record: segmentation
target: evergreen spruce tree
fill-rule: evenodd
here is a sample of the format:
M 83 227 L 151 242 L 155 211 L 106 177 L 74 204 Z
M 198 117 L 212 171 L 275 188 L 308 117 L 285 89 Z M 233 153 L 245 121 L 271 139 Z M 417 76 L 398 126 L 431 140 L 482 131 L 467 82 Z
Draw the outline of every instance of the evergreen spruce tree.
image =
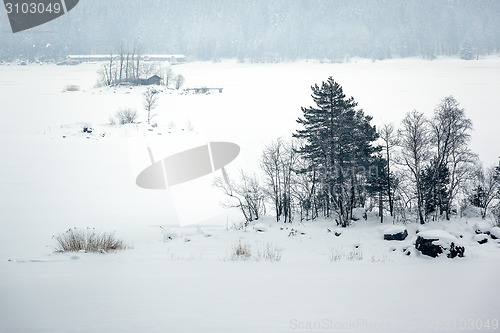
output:
M 313 100 L 316 105 L 308 108 L 302 107 L 303 117 L 297 120 L 304 128 L 297 131 L 293 136 L 306 142 L 297 150 L 303 157 L 309 160 L 318 173 L 322 188 L 317 193 L 324 193 L 324 212 L 327 217 L 331 216 L 332 211 L 335 211 L 338 224 L 346 227 L 351 218 L 353 208 L 362 201 L 359 189 L 366 177 L 371 161 L 371 156 L 381 148 L 373 146 L 373 143 L 378 137 L 375 127 L 370 124 L 372 117 L 364 115 L 363 111 L 355 109 L 357 105 L 353 97 L 347 98 L 339 84 L 330 76 L 326 82 L 322 82 L 321 86 L 315 85 L 311 87 Z
M 378 198 L 378 206 L 379 212 L 380 222 L 383 223 L 383 219 L 384 201 L 386 197 L 389 198 L 391 190 L 393 190 L 397 185 L 396 180 L 393 174 L 391 172 L 388 175 L 387 160 L 380 155 L 376 155 L 373 159 L 369 172 L 367 176 L 367 184 L 366 189 L 369 194 L 376 195 Z
M 426 219 L 430 214 L 435 213 L 435 217 L 436 219 L 438 212 L 440 216 L 448 211 L 450 202 L 449 197 L 448 185 L 450 181 L 450 174 L 449 170 L 445 165 L 441 164 L 437 166 L 438 162 L 435 158 L 431 163 L 431 164 L 421 171 L 422 188 L 422 192 L 424 195 L 424 208 Z
M 481 185 L 477 185 L 472 189 L 472 193 L 469 197 L 469 202 L 474 206 L 480 208 L 484 208 L 484 204 L 486 196 L 486 195 L 485 191 Z

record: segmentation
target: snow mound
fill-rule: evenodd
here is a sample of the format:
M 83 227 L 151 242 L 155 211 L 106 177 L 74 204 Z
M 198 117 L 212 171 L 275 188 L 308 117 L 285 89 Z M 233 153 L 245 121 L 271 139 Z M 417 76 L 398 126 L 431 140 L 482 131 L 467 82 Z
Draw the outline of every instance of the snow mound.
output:
M 384 239 L 387 240 L 396 240 L 400 241 L 404 240 L 408 236 L 408 232 L 406 228 L 404 226 L 392 225 L 384 230 Z
M 457 244 L 458 240 L 457 238 L 446 231 L 437 229 L 435 230 L 429 230 L 418 233 L 418 236 L 424 239 L 431 240 L 435 240 L 434 244 L 439 245 L 448 245 L 452 243 L 453 243 Z M 440 244 L 435 244 L 438 243 Z
M 476 234 L 489 234 L 492 228 L 492 226 L 490 223 L 483 221 L 479 221 L 474 224 L 474 230 Z
M 473 218 L 477 218 L 481 217 L 481 213 L 479 208 L 478 207 L 468 206 L 470 207 L 466 207 L 461 213 L 462 216 L 465 217 Z
M 160 229 L 163 239 L 164 242 L 168 242 L 178 238 L 180 237 L 179 233 L 176 232 L 171 230 L 160 227 Z
M 472 240 L 480 244 L 483 244 L 488 242 L 488 235 L 484 234 L 477 234 L 473 236 Z
M 407 228 L 403 226 L 393 225 L 391 226 L 390 226 L 385 229 L 384 230 L 384 234 L 392 234 L 403 233 L 406 229 Z
M 500 228 L 498 227 L 494 227 L 490 230 L 490 234 L 491 238 L 496 239 L 500 239 Z
M 367 214 L 365 209 L 363 208 L 354 208 L 352 214 L 352 218 L 355 222 L 356 221 L 363 219 L 367 220 Z
M 458 239 L 454 236 L 447 232 L 443 230 L 429 230 L 418 233 L 417 239 L 415 244 L 415 248 L 425 255 L 432 257 L 437 257 L 441 255 L 441 254 L 445 254 L 448 258 L 463 257 L 465 252 L 465 247 L 459 243 Z
M 269 229 L 268 228 L 265 224 L 261 223 L 258 223 L 254 225 L 253 228 L 256 232 L 265 232 Z

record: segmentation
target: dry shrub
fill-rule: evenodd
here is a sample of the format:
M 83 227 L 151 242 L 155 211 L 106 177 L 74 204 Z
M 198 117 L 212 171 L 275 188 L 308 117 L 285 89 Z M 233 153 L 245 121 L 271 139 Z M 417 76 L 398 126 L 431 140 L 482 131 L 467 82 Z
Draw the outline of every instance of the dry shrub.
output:
M 116 117 L 119 123 L 123 125 L 123 124 L 134 123 L 137 117 L 137 111 L 133 109 L 129 108 L 123 108 L 125 109 L 121 109 L 116 113 Z
M 282 249 L 270 243 L 267 243 L 266 245 L 261 248 L 257 248 L 257 261 L 263 260 L 266 261 L 276 262 L 281 260 L 282 253 Z
M 66 85 L 63 90 L 64 91 L 72 92 L 76 91 L 80 91 L 80 87 L 77 85 Z
M 82 230 L 75 228 L 71 228 L 63 233 L 53 237 L 56 242 L 55 252 L 72 252 L 79 251 L 104 253 L 116 250 L 122 250 L 126 248 L 122 240 L 117 239 L 113 233 L 103 232 L 98 231 L 89 228 Z
M 251 246 L 248 244 L 243 243 L 243 245 L 240 240 L 237 245 L 233 245 L 233 249 L 232 256 L 233 260 L 245 260 L 251 257 Z

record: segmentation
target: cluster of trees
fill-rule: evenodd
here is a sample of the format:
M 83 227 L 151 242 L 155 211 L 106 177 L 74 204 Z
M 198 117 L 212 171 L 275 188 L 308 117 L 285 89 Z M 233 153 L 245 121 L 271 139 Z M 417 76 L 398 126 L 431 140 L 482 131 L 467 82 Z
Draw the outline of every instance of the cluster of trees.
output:
M 290 222 L 298 215 L 302 221 L 320 217 L 333 218 L 341 226 L 346 227 L 354 217 L 354 208 L 361 207 L 371 210 L 378 206 L 378 213 L 382 223 L 385 214 L 406 222 L 414 217 L 421 224 L 437 219 L 450 219 L 451 215 L 460 213 L 468 206 L 473 205 L 480 208 L 482 217 L 486 218 L 489 206 L 500 198 L 500 165 L 484 169 L 475 154 L 470 151 L 469 145 L 472 123 L 453 96 L 447 96 L 439 103 L 430 119 L 415 110 L 406 114 L 399 127 L 392 124 L 385 124 L 378 130 L 371 123 L 372 118 L 359 109 L 353 97 L 346 97 L 341 86 L 331 77 L 320 85 L 311 86 L 314 106 L 302 108 L 303 116 L 296 121 L 302 127 L 294 133 L 292 142 L 279 139 L 266 146 L 261 157 L 262 178 L 256 175 L 250 176 L 243 172 L 237 181 L 232 181 L 227 174 L 217 179 L 215 185 L 222 188 L 229 197 L 229 206 L 240 208 L 248 222 L 265 213 L 266 203 L 272 207 L 277 221 Z M 500 203 L 491 211 L 500 213 Z
M 500 3 L 495 0 L 402 1 L 398 0 L 369 1 L 361 0 L 250 0 L 170 1 L 159 0 L 137 1 L 117 0 L 111 1 L 85 0 L 69 13 L 45 25 L 16 34 L 0 33 L 0 59 L 14 59 L 18 58 L 47 60 L 62 59 L 69 54 L 106 54 L 122 40 L 134 41 L 148 48 L 148 53 L 178 53 L 187 55 L 194 59 L 207 60 L 230 58 L 253 61 L 276 61 L 308 58 L 341 61 L 348 57 L 361 57 L 377 59 L 396 57 L 421 56 L 429 59 L 439 55 L 460 55 L 468 59 L 500 50 Z M 0 15 L 0 30 L 6 32 L 10 30 L 7 15 Z
M 157 115 L 152 113 L 152 112 L 157 106 L 159 98 L 159 92 L 150 86 L 142 95 L 143 99 L 143 106 L 147 116 L 147 123 L 151 124 L 152 119 Z M 123 108 L 117 111 L 114 118 L 110 118 L 110 125 L 115 125 L 117 121 L 121 125 L 133 123 L 135 122 L 138 116 L 137 110 L 127 107 L 128 108 Z
M 149 77 L 156 75 L 162 78 L 161 83 L 168 87 L 172 86 L 179 90 L 186 80 L 181 74 L 176 75 L 170 65 L 165 65 L 159 62 L 142 61 L 141 48 L 135 45 L 130 51 L 124 47 L 122 42 L 116 55 L 110 53 L 108 60 L 102 67 L 99 72 L 99 84 L 105 86 L 127 83 L 137 85 L 141 84 Z

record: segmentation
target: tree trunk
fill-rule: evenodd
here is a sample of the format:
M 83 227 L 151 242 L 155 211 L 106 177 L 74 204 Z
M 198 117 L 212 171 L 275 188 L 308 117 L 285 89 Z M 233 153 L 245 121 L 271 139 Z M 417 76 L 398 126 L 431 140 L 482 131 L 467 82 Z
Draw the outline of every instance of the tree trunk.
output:
M 379 194 L 379 212 L 380 222 L 383 223 L 383 202 L 382 191 L 380 191 Z

